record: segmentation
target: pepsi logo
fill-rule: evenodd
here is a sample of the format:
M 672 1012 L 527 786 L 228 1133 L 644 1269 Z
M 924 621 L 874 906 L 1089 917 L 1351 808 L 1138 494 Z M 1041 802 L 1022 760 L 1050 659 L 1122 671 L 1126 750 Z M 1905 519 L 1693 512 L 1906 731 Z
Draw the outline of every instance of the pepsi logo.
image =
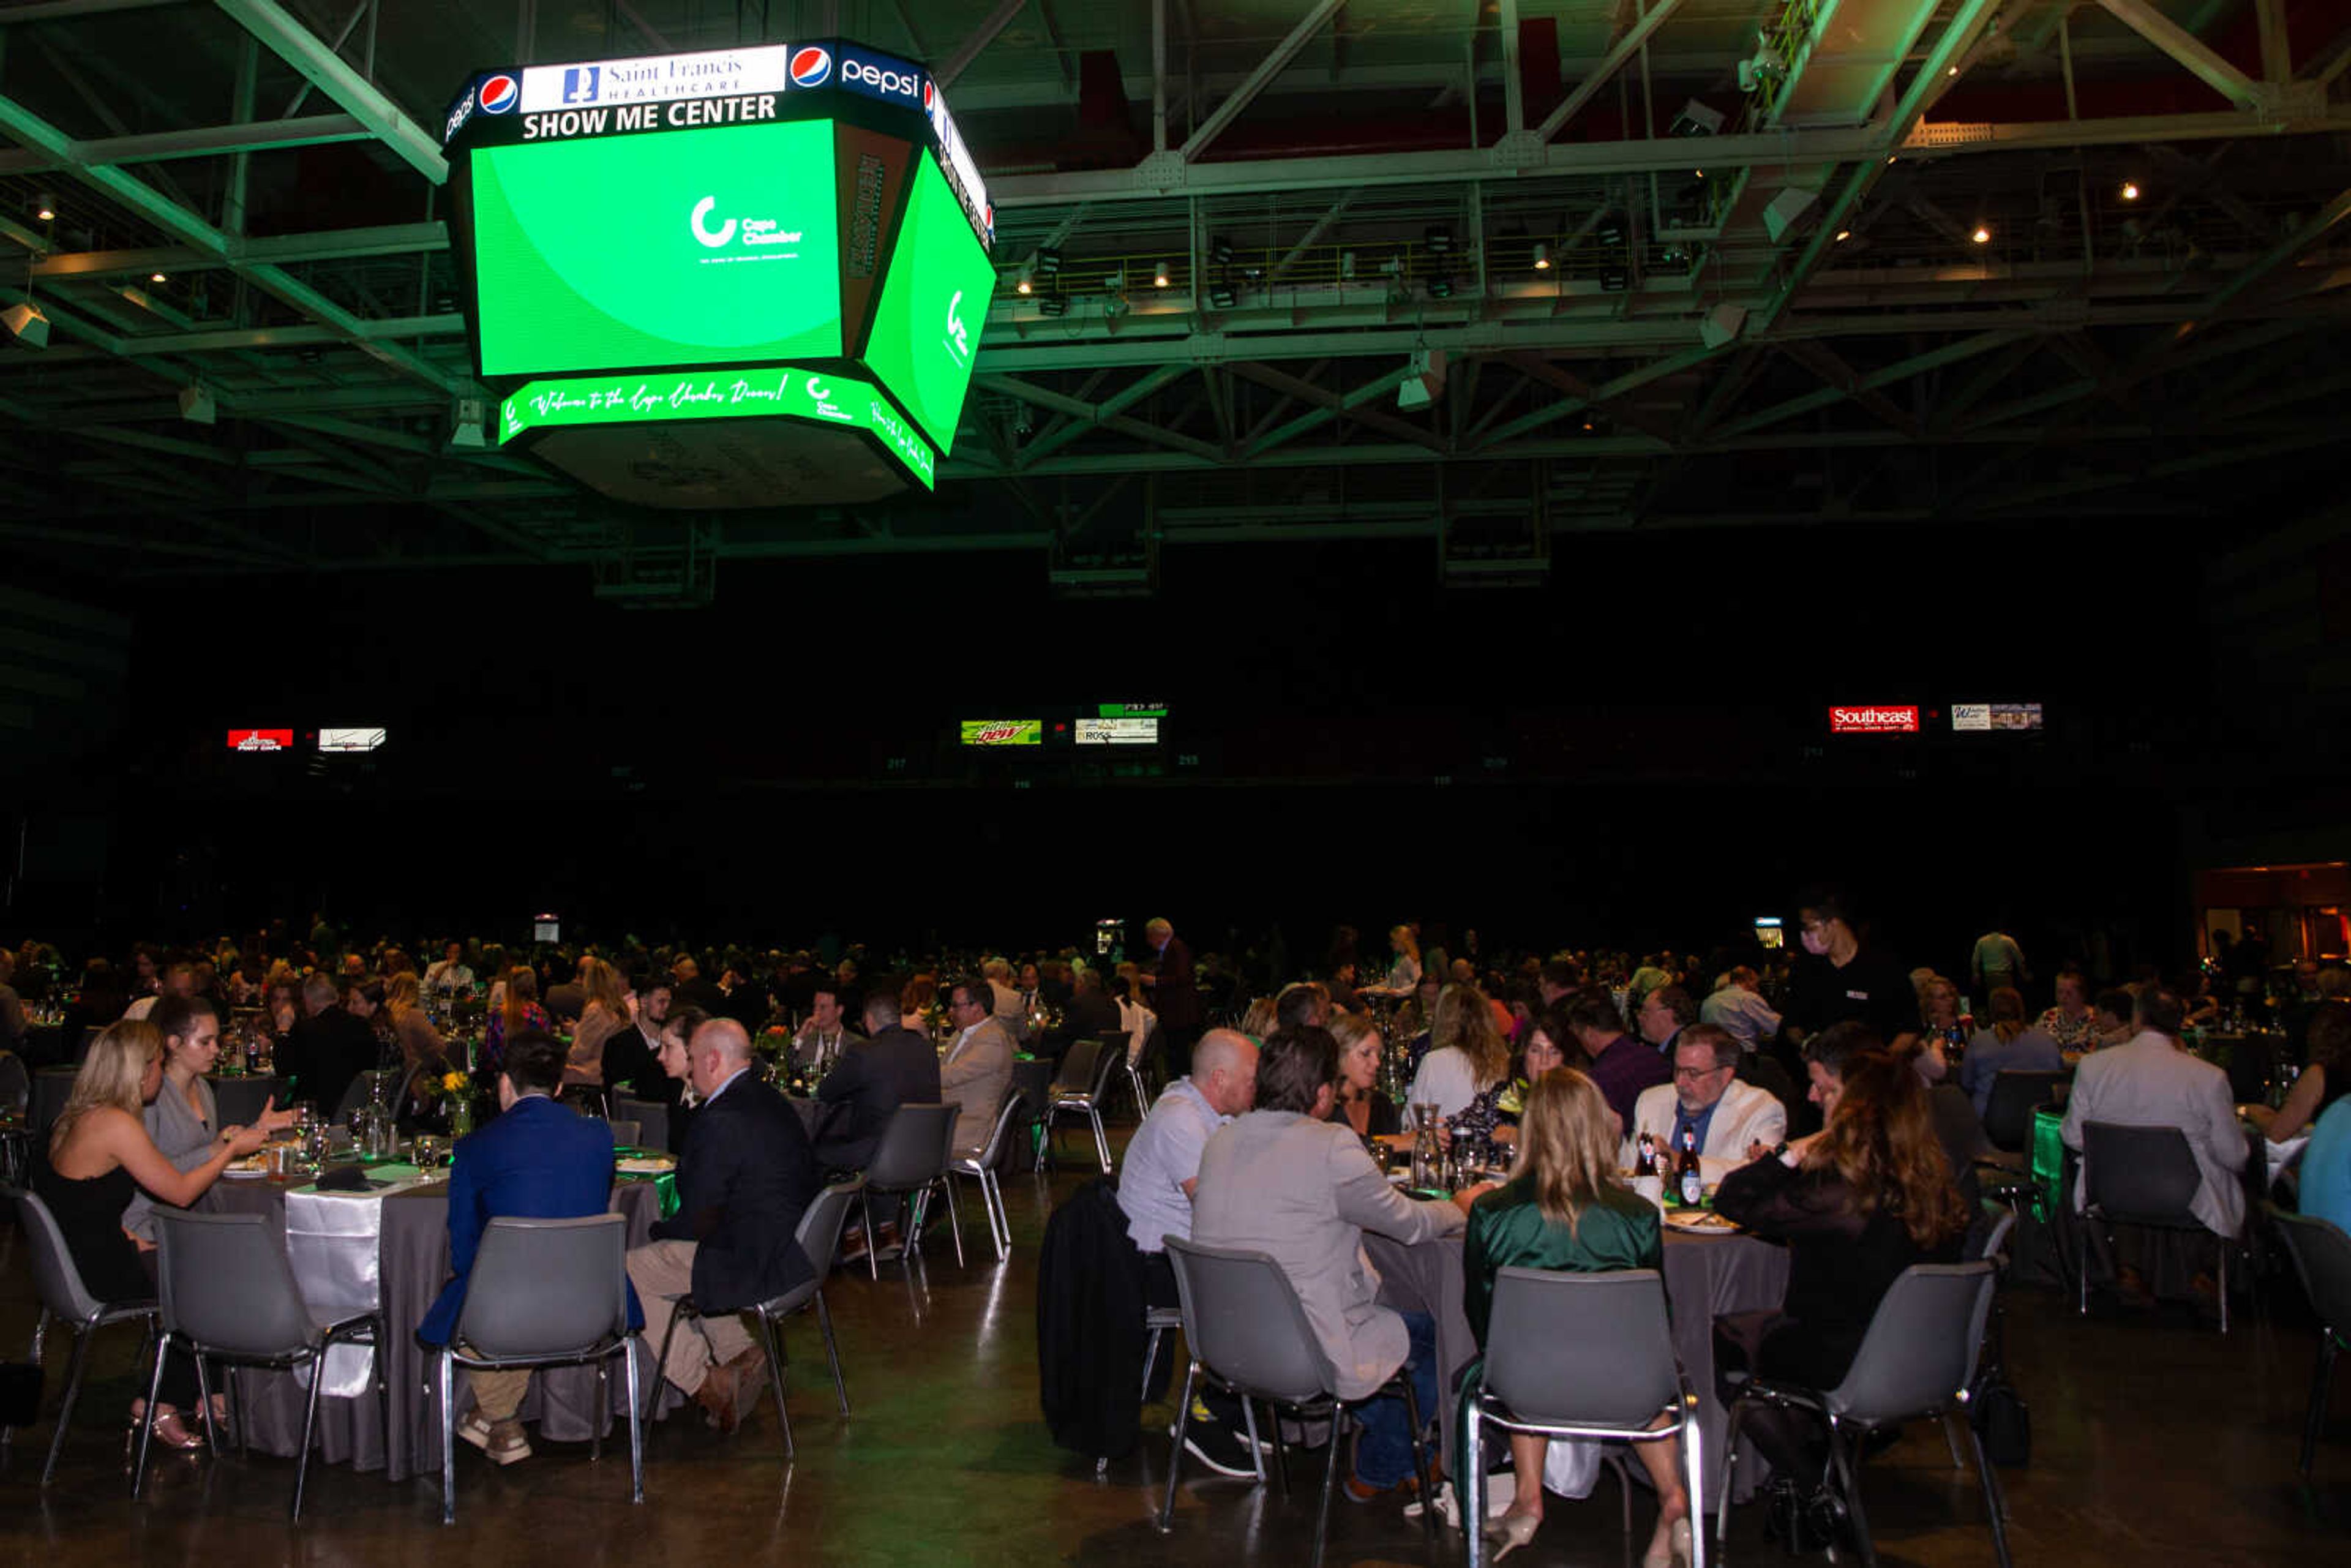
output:
M 828 51 L 820 47 L 810 47 L 799 49 L 789 57 L 789 78 L 793 86 L 805 89 L 817 87 L 824 83 L 831 75 L 832 62 Z
M 926 78 L 922 85 L 921 99 L 923 110 L 927 113 L 934 111 L 936 90 L 935 83 Z
M 843 82 L 857 84 L 881 95 L 911 99 L 915 98 L 918 81 L 927 104 L 932 84 L 913 69 L 902 70 L 880 66 L 852 57 L 844 57 L 842 63 Z
M 519 83 L 513 75 L 498 74 L 486 78 L 481 85 L 478 94 L 480 105 L 485 112 L 495 114 L 509 113 L 516 106 L 519 98 Z

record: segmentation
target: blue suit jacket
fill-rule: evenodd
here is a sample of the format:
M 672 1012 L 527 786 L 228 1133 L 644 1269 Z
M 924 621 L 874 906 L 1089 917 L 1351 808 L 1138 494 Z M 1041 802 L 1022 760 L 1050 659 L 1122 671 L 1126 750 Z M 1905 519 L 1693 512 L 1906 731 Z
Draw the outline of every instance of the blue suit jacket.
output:
M 614 1147 L 608 1123 L 586 1118 L 544 1096 L 525 1099 L 456 1145 L 449 1186 L 448 1226 L 453 1275 L 418 1327 L 417 1339 L 434 1347 L 448 1343 L 456 1330 L 471 1268 L 488 1221 L 494 1218 L 563 1218 L 607 1213 L 613 1178 Z M 643 1327 L 642 1309 L 631 1286 L 628 1316 L 632 1328 Z

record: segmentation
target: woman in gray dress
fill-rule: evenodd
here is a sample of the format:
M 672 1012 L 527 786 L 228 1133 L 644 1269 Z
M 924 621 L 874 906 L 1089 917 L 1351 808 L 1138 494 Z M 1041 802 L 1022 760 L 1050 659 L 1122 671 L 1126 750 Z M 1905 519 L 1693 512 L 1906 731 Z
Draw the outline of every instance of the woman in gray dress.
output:
M 218 1014 L 214 1003 L 201 995 L 184 997 L 167 992 L 157 1003 L 149 1018 L 164 1038 L 163 1074 L 161 1089 L 144 1110 L 145 1128 L 156 1149 L 179 1171 L 193 1171 L 207 1163 L 215 1152 L 221 1128 L 212 1087 L 205 1075 L 216 1064 L 220 1051 Z M 141 1191 L 124 1210 L 123 1226 L 144 1248 L 154 1246 L 153 1200 Z M 256 1124 L 265 1135 L 295 1124 L 291 1109 L 268 1113 Z

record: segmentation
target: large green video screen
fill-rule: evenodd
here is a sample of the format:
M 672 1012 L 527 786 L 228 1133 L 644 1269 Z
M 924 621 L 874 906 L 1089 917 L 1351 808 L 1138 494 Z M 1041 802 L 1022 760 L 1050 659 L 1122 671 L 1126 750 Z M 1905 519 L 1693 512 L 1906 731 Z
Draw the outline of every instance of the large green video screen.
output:
M 842 352 L 832 123 L 810 120 L 481 147 L 473 152 L 471 223 L 482 371 L 490 376 L 811 359 Z M 966 245 L 978 249 L 966 224 Z
M 926 150 L 920 158 L 864 358 L 868 366 L 942 452 L 951 450 L 996 281 L 993 267 L 933 155 Z

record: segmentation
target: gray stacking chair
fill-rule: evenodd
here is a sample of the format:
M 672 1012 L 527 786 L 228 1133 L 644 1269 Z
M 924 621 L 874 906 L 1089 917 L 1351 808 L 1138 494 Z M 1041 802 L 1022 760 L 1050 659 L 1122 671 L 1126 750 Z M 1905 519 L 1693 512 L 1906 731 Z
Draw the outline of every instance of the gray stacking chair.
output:
M 860 1202 L 866 1230 L 870 1276 L 878 1280 L 879 1233 L 874 1227 L 869 1198 L 873 1194 L 904 1194 L 910 1199 L 904 1228 L 904 1254 L 910 1260 L 918 1245 L 930 1191 L 946 1187 L 958 1264 L 964 1264 L 958 1215 L 946 1173 L 954 1157 L 955 1124 L 963 1107 L 956 1103 L 925 1104 L 902 1104 L 886 1125 L 866 1170 Z
M 1047 1156 L 1058 1166 L 1052 1137 L 1061 1113 L 1064 1108 L 1082 1113 L 1088 1111 L 1102 1061 L 1113 1055 L 1102 1040 L 1080 1040 L 1072 1043 L 1059 1063 L 1052 1082 L 1046 1090 L 1044 1113 Z M 1103 1155 L 1101 1166 L 1106 1175 L 1113 1168 Z
M 1203 1377 L 1241 1399 L 1251 1454 L 1259 1454 L 1254 1400 L 1272 1407 L 1276 1463 L 1287 1490 L 1287 1458 L 1280 1439 L 1280 1416 L 1286 1412 L 1301 1422 L 1326 1420 L 1333 1422 L 1318 1511 L 1311 1568 L 1321 1568 L 1343 1443 L 1336 1424 L 1343 1406 L 1331 1385 L 1332 1372 L 1294 1288 L 1273 1258 L 1262 1252 L 1207 1246 L 1170 1236 L 1165 1239 L 1181 1297 L 1181 1322 L 1192 1355 L 1179 1403 L 1165 1501 L 1156 1525 L 1162 1534 L 1169 1532 L 1192 1399 Z M 1384 1387 L 1400 1387 L 1406 1402 L 1422 1499 L 1433 1497 L 1420 1412 L 1409 1376 L 1401 1367 Z M 1435 1509 L 1422 1509 L 1423 1531 L 1434 1542 Z
M 0 1109 L 23 1113 L 28 1110 L 31 1094 L 31 1074 L 23 1058 L 12 1051 L 0 1050 Z
M 634 1146 L 661 1153 L 669 1153 L 669 1107 L 663 1103 L 644 1101 L 616 1092 L 611 1103 L 617 1128 L 622 1122 L 633 1121 L 637 1127 Z
M 2201 1172 L 2184 1134 L 2175 1128 L 2135 1126 L 2093 1122 L 2085 1124 L 2082 1165 L 2085 1201 L 2082 1218 L 2085 1226 L 2129 1224 L 2153 1228 L 2211 1234 L 2190 1207 L 2202 1183 Z M 2229 1332 L 2228 1260 L 2236 1239 L 2220 1237 L 2218 1277 L 2220 1333 Z M 2086 1315 L 2089 1259 L 2085 1256 L 2079 1272 L 2077 1311 Z
M 351 1117 L 371 1102 L 378 1092 L 378 1085 L 386 1080 L 396 1080 L 397 1074 L 392 1070 L 364 1070 L 352 1079 L 337 1106 L 333 1108 L 329 1121 L 331 1125 L 340 1126 L 348 1124 Z
M 2313 1217 L 2288 1213 L 2270 1205 L 2268 1210 L 2293 1259 L 2320 1326 L 2318 1355 L 2312 1384 L 2299 1467 L 2306 1480 L 2312 1473 L 2316 1445 L 2325 1423 L 2332 1373 L 2336 1354 L 2351 1342 L 2351 1238 L 2328 1221 Z
M 1138 1122 L 1147 1115 L 1153 1101 L 1143 1070 L 1144 1051 L 1137 1051 L 1130 1056 L 1131 1038 L 1127 1030 L 1106 1031 L 1102 1036 L 1105 1051 L 1110 1052 L 1123 1067 L 1125 1082 L 1134 1103 Z
M 456 1412 L 455 1366 L 494 1370 L 595 1364 L 599 1373 L 598 1429 L 611 1406 L 605 1391 L 609 1360 L 618 1355 L 625 1370 L 633 1503 L 643 1502 L 643 1448 L 635 1345 L 642 1337 L 629 1326 L 624 1217 L 607 1214 L 570 1218 L 492 1218 L 481 1239 L 455 1332 L 437 1357 L 444 1524 L 454 1523 Z M 601 1430 L 590 1451 L 601 1458 Z
M 1845 1503 L 1865 1568 L 1876 1568 L 1876 1560 L 1859 1491 L 1856 1471 L 1869 1434 L 1915 1417 L 1958 1418 L 1967 1427 L 1999 1563 L 2010 1568 L 2003 1497 L 1972 1423 L 1964 1418 L 1995 1291 L 1994 1264 L 1987 1259 L 1953 1265 L 1914 1265 L 1904 1270 L 1882 1300 L 1844 1381 L 1835 1389 L 1818 1390 L 1752 1376 L 1740 1379 L 1729 1406 L 1724 1447 L 1726 1477 L 1717 1523 L 1718 1549 L 1727 1533 L 1740 1431 L 1749 1405 L 1761 1403 L 1812 1415 L 1827 1427 L 1830 1472 Z
M 19 1219 L 31 1242 L 33 1277 L 40 1307 L 27 1359 L 35 1365 L 41 1364 L 47 1329 L 52 1320 L 64 1323 L 76 1335 L 68 1376 L 40 1484 L 45 1488 L 51 1482 L 87 1369 L 89 1337 L 99 1328 L 135 1321 L 141 1322 L 147 1334 L 141 1359 L 156 1340 L 161 1307 L 156 1301 L 145 1299 L 110 1302 L 99 1301 L 84 1285 L 52 1213 L 43 1200 L 26 1190 L 11 1188 L 5 1195 L 15 1200 Z M 0 1428 L 0 1445 L 5 1445 L 11 1429 Z
M 998 1172 L 1003 1159 L 1011 1127 L 1023 1117 L 1027 1105 L 1026 1097 L 1017 1090 L 1008 1092 L 987 1146 L 975 1158 L 952 1157 L 947 1167 L 949 1175 L 969 1177 L 978 1182 L 998 1261 L 1002 1261 L 1009 1252 L 1009 1227 Z
M 1482 1382 L 1466 1424 L 1459 1469 L 1466 1484 L 1460 1506 L 1470 1568 L 1483 1563 L 1487 1480 L 1483 1442 L 1486 1427 L 1550 1437 L 1678 1441 L 1692 1514 L 1693 1568 L 1705 1568 L 1701 1446 L 1695 1397 L 1673 1350 L 1661 1272 L 1651 1270 L 1579 1273 L 1504 1267 L 1497 1274 Z M 1667 1426 L 1651 1429 L 1660 1414 L 1671 1418 Z
M 813 1304 L 820 1320 L 841 1416 L 848 1417 L 851 1408 L 830 1313 L 821 1290 L 838 1250 L 850 1201 L 860 1195 L 865 1179 L 861 1175 L 826 1187 L 803 1213 L 794 1235 L 815 1269 L 812 1279 L 777 1297 L 749 1308 L 760 1323 L 787 1459 L 795 1456 L 795 1445 L 786 1403 L 785 1356 L 780 1321 Z M 662 1345 L 659 1365 L 665 1367 L 671 1343 L 682 1318 L 700 1319 L 704 1314 L 690 1294 L 678 1298 Z M 656 1379 L 651 1396 L 658 1399 L 661 1384 Z
M 2064 1071 L 2031 1071 L 2005 1070 L 1996 1073 L 1981 1120 L 1986 1139 L 1997 1149 L 2011 1155 L 2025 1149 L 2031 1140 L 2034 1111 L 2047 1103 L 2057 1086 L 2072 1075 Z
M 141 1493 L 164 1355 L 175 1343 L 195 1359 L 206 1429 L 215 1454 L 221 1444 L 213 1419 L 207 1364 L 293 1369 L 308 1366 L 311 1375 L 290 1510 L 291 1519 L 300 1521 L 326 1351 L 339 1342 L 375 1346 L 375 1392 L 385 1426 L 385 1452 L 390 1453 L 390 1418 L 385 1370 L 388 1350 L 385 1322 L 380 1310 L 326 1323 L 317 1320 L 299 1291 L 284 1246 L 263 1215 L 196 1213 L 158 1205 L 153 1212 L 159 1233 L 159 1273 L 163 1335 L 148 1391 L 147 1418 L 141 1423 L 131 1495 Z

